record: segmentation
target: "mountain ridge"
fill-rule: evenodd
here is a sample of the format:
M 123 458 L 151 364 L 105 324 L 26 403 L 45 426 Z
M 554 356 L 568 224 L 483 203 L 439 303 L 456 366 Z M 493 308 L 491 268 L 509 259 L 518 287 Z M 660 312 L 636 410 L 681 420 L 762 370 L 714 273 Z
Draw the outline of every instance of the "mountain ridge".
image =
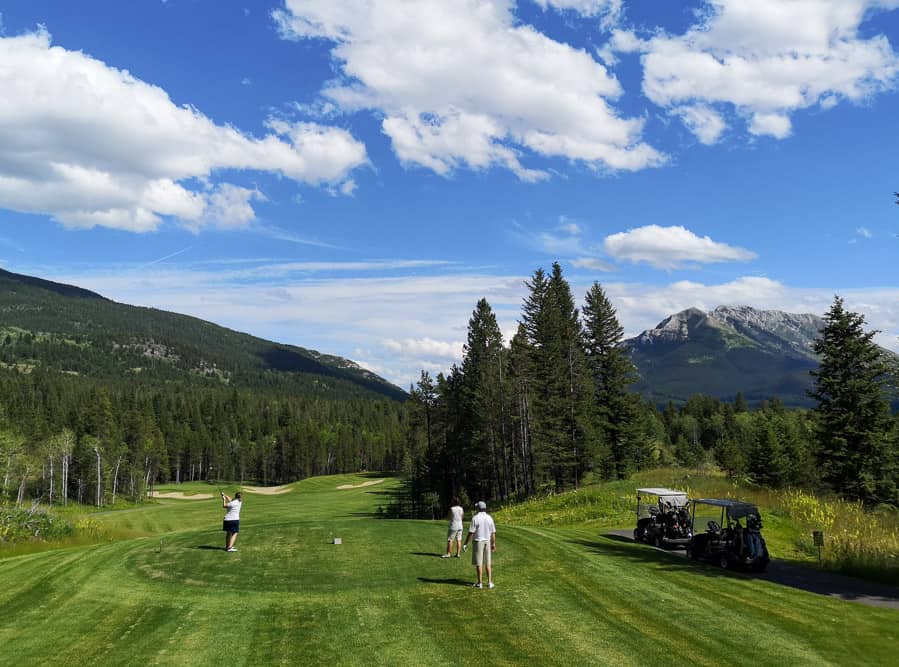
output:
M 775 396 L 788 405 L 808 406 L 812 402 L 805 392 L 813 386 L 810 372 L 819 365 L 812 345 L 825 321 L 815 314 L 797 314 L 774 310 L 761 310 L 746 306 L 719 306 L 711 311 L 689 308 L 665 318 L 655 327 L 622 342 L 622 347 L 629 352 L 640 376 L 635 388 L 658 402 L 688 400 L 691 395 L 704 394 L 731 401 L 740 392 L 748 400 L 757 402 Z
M 298 346 L 269 341 L 187 315 L 151 308 L 119 303 L 86 289 L 0 269 L 0 365 L 26 371 L 38 367 L 74 374 L 113 379 L 151 377 L 163 382 L 211 382 L 251 388 L 278 388 L 285 391 L 318 396 L 365 396 L 405 400 L 406 392 L 351 360 Z

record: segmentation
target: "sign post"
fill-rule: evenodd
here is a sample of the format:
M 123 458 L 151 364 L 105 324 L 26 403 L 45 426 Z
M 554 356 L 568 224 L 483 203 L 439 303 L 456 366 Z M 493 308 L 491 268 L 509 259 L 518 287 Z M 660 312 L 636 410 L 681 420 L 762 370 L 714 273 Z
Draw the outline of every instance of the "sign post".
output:
M 812 532 L 813 539 L 813 543 L 818 549 L 818 553 L 819 567 L 823 566 L 822 565 L 822 548 L 824 545 L 824 535 L 823 531 L 817 530 Z

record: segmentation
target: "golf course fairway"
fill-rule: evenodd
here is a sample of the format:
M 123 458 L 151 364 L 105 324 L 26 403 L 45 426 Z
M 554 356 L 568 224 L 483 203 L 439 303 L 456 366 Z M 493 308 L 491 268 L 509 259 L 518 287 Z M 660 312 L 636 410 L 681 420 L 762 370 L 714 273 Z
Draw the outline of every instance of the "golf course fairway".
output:
M 245 492 L 237 553 L 224 552 L 220 499 L 190 499 L 190 493 L 209 494 L 210 484 L 188 484 L 165 489 L 188 493 L 187 499 L 161 499 L 145 507 L 93 515 L 116 540 L 0 559 L 0 664 L 37 665 L 391 665 L 828 665 L 899 664 L 899 613 L 813 594 L 676 558 L 646 547 L 600 536 L 596 530 L 498 527 L 494 590 L 473 590 L 470 558 L 440 559 L 445 546 L 445 522 L 380 519 L 376 509 L 386 506 L 400 482 L 388 476 L 382 483 L 359 486 L 380 478 L 369 474 L 308 478 L 278 496 Z

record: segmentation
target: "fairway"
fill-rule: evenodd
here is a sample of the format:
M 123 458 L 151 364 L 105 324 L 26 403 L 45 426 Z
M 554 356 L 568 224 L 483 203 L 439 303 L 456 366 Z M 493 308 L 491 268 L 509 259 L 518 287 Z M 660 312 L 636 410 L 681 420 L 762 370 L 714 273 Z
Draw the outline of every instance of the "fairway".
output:
M 111 531 L 141 536 L 93 546 L 63 549 L 0 560 L 0 664 L 167 664 L 176 665 L 353 664 L 364 665 L 475 664 L 641 665 L 896 664 L 899 659 L 899 612 L 845 602 L 722 571 L 598 535 L 596 531 L 498 526 L 494 590 L 472 590 L 473 570 L 468 559 L 439 559 L 446 543 L 444 522 L 377 519 L 377 506 L 386 506 L 399 481 L 394 478 L 363 487 L 381 476 L 343 475 L 308 479 L 279 495 L 245 494 L 237 553 L 224 553 L 219 499 L 190 499 L 190 493 L 209 493 L 209 485 L 181 485 L 187 499 L 160 499 L 150 506 L 95 516 Z

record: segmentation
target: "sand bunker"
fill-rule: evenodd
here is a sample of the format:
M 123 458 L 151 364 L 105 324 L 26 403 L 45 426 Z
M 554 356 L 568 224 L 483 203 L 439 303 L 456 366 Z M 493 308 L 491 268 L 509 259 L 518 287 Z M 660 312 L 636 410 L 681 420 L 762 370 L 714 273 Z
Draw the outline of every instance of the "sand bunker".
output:
M 242 490 L 249 493 L 261 495 L 278 495 L 290 492 L 293 488 L 289 485 L 282 485 L 284 486 L 262 487 L 256 487 L 248 486 L 242 487 Z
M 176 499 L 187 500 L 205 500 L 214 498 L 214 495 L 199 493 L 200 494 L 187 495 L 181 492 L 153 492 L 151 497 L 158 498 Z
M 380 480 L 368 481 L 355 485 L 342 485 L 335 487 L 339 490 L 344 490 L 349 489 L 360 488 L 382 483 L 385 479 L 378 479 Z

